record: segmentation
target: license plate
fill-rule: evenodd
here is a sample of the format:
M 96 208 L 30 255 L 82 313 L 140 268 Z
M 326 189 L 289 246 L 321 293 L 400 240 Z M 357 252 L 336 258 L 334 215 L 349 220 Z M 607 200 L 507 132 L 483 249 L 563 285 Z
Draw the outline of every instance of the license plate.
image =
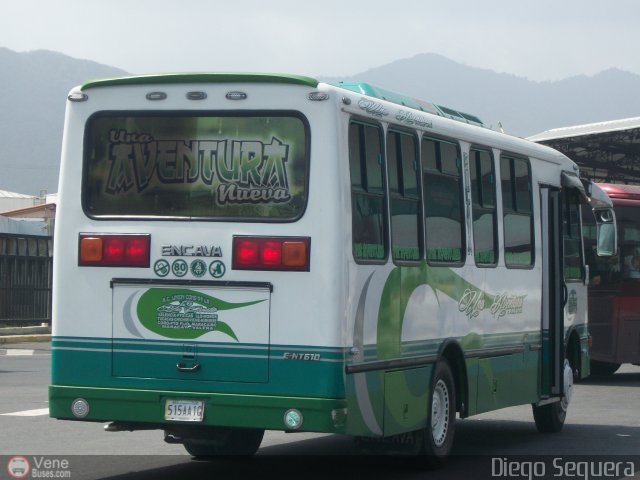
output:
M 200 400 L 185 400 L 167 399 L 165 406 L 165 420 L 191 422 L 202 422 L 204 411 L 204 401 Z

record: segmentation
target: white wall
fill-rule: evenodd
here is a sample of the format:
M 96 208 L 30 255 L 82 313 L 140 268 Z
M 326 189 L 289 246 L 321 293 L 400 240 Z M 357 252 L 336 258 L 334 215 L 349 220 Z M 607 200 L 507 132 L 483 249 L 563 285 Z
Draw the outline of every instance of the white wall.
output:
M 41 220 L 35 221 L 21 221 L 6 217 L 0 216 L 0 234 L 4 233 L 13 234 L 28 235 L 47 236 L 46 222 Z

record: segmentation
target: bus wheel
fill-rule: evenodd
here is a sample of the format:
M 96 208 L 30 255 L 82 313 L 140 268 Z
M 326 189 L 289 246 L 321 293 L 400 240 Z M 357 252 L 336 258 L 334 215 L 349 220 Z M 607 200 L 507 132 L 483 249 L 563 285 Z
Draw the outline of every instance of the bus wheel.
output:
M 185 438 L 183 444 L 187 452 L 194 457 L 208 457 L 230 455 L 252 456 L 257 452 L 263 439 L 264 431 L 260 429 L 213 427 L 206 431 L 204 435 L 200 435 L 196 438 Z
M 621 364 L 619 363 L 615 363 L 601 362 L 592 360 L 590 364 L 591 374 L 594 376 L 608 376 L 613 374 L 620 368 Z
M 573 372 L 568 359 L 564 360 L 564 394 L 560 401 L 540 406 L 533 404 L 533 414 L 536 426 L 540 433 L 556 433 L 562 430 L 566 417 L 567 412 L 571 399 L 573 387 Z
M 451 369 L 446 359 L 436 363 L 432 384 L 430 409 L 427 421 L 427 425 L 422 434 L 422 452 L 426 457 L 427 464 L 432 467 L 440 467 L 444 462 L 452 449 L 455 429 L 456 403 L 455 383 Z

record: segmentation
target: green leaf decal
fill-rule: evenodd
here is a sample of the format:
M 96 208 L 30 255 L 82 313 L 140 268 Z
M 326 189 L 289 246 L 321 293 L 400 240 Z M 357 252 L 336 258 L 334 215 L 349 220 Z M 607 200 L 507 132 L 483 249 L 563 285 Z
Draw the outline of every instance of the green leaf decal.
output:
M 478 295 L 486 305 L 493 305 L 494 296 L 478 289 L 460 275 L 450 268 L 438 267 L 432 267 L 423 261 L 419 267 L 395 267 L 388 276 L 381 297 L 379 308 L 377 330 L 378 352 L 378 359 L 384 359 L 397 357 L 401 356 L 401 339 L 402 325 L 410 296 L 415 289 L 422 285 L 427 285 L 434 291 L 438 304 L 440 301 L 439 292 L 459 302 L 468 290 L 478 291 Z
M 216 330 L 226 334 L 233 338 L 234 340 L 239 341 L 235 334 L 229 325 L 223 322 L 218 322 L 218 324 Z
M 151 288 L 142 295 L 137 305 L 137 316 L 141 324 L 150 331 L 168 338 L 181 339 L 194 339 L 212 331 L 218 331 L 238 341 L 236 334 L 230 326 L 220 319 L 225 316 L 220 313 L 228 310 L 247 307 L 265 301 L 265 299 L 241 303 L 230 303 L 203 293 L 186 289 Z

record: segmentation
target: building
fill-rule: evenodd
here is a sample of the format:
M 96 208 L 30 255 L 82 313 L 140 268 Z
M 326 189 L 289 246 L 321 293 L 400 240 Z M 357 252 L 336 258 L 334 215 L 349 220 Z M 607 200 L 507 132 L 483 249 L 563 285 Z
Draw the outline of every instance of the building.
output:
M 4 212 L 19 209 L 35 206 L 41 202 L 40 198 L 35 196 L 2 190 L 0 190 L 0 216 Z
M 40 231 L 39 235 L 53 236 L 56 208 L 56 203 L 44 203 L 39 205 L 22 208 L 17 209 L 0 213 L 0 217 L 8 218 L 20 223 L 30 224 L 39 224 Z M 0 226 L 0 232 L 4 231 Z M 24 228 L 28 228 L 25 224 Z
M 640 117 L 560 128 L 549 130 L 530 137 L 527 139 L 547 145 L 563 153 L 576 162 L 580 167 L 581 176 L 599 183 L 640 184 Z
M 30 324 L 51 323 L 51 291 L 53 231 L 55 215 L 55 196 L 37 197 L 1 191 L 0 196 L 0 223 L 0 324 Z

